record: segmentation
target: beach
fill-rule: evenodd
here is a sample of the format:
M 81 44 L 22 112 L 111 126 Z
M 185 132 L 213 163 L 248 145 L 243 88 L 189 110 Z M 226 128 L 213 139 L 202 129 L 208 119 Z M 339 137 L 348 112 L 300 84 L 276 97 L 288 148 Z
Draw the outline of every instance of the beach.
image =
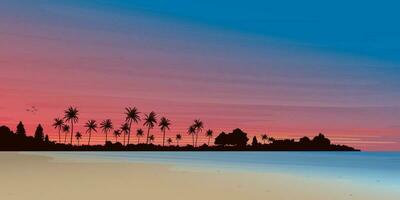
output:
M 110 159 L 94 156 L 90 159 L 77 156 L 63 156 L 55 153 L 43 152 L 45 153 L 5 152 L 0 154 L 0 176 L 2 180 L 0 184 L 0 199 L 14 200 L 31 199 L 49 200 L 58 199 L 155 199 L 234 199 L 263 199 L 282 200 L 286 199 L 325 200 L 351 199 L 355 200 L 392 199 L 398 199 L 399 192 L 395 190 L 397 185 L 388 186 L 377 184 L 362 184 L 349 179 L 328 179 L 293 173 L 269 172 L 248 170 L 226 169 L 222 167 L 190 167 L 161 162 L 134 162 L 121 159 Z

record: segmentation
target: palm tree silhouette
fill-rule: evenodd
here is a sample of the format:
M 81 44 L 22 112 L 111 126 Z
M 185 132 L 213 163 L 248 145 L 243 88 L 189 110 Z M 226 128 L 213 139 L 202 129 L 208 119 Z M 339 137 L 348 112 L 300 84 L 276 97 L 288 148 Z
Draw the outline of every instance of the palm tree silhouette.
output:
M 82 134 L 78 131 L 77 133 L 76 131 L 75 137 L 77 140 L 77 144 L 79 147 L 79 142 L 82 137 Z
M 139 144 L 141 136 L 142 138 L 144 134 L 144 131 L 143 130 L 139 128 L 140 129 L 137 129 L 136 135 L 138 139 L 137 144 Z
M 51 125 L 56 129 L 58 129 L 58 135 L 59 143 L 61 143 L 61 138 L 60 133 L 61 135 L 61 129 L 64 124 L 64 123 L 63 119 L 59 118 L 55 118 L 54 121 L 55 122 Z
M 213 131 L 210 129 L 206 131 L 206 137 L 208 137 L 208 147 L 210 144 L 210 140 L 213 136 Z
M 267 134 L 262 134 L 261 137 L 262 138 L 264 145 L 268 139 L 268 138 Z
M 121 128 L 120 128 L 123 135 L 123 144 L 124 146 L 126 142 L 126 138 L 125 140 L 127 134 L 129 133 L 129 124 L 127 123 L 123 123 L 125 124 L 122 124 Z
M 77 123 L 79 118 L 78 115 L 79 114 L 77 108 L 71 106 L 66 110 L 64 111 L 65 115 L 64 116 L 64 120 L 65 118 L 66 122 L 70 122 L 71 124 L 71 137 L 70 142 L 72 145 L 73 131 L 74 127 L 74 123 Z
M 116 144 L 118 141 L 118 137 L 120 137 L 121 133 L 121 131 L 119 130 L 114 130 L 113 134 L 115 137 Z
M 154 126 L 157 122 L 156 117 L 156 113 L 152 111 L 152 112 L 148 113 L 150 114 L 145 114 L 145 121 L 143 125 L 147 127 L 148 129 L 147 133 L 147 137 L 146 144 L 150 143 L 149 142 L 149 139 L 150 129 L 154 128 Z M 153 135 L 153 139 L 154 141 L 154 137 Z
M 203 122 L 201 120 L 197 119 L 195 121 L 194 119 L 194 123 L 193 125 L 196 131 L 195 130 L 196 134 L 195 133 L 196 137 L 195 142 L 195 148 L 197 145 L 199 131 L 200 133 L 203 129 Z
M 97 124 L 95 120 L 88 120 L 85 125 L 84 127 L 88 128 L 87 129 L 86 133 L 89 133 L 88 145 L 90 145 L 91 137 L 91 133 L 94 132 L 92 131 L 97 132 Z
M 179 146 L 179 142 L 182 138 L 182 135 L 181 134 L 177 134 L 175 140 L 176 138 L 177 146 Z
M 174 141 L 170 138 L 168 138 L 167 141 L 168 145 L 169 145 Z
M 155 139 L 154 135 L 150 135 L 149 138 L 150 143 L 152 143 Z
M 128 139 L 127 144 L 128 146 L 130 142 L 130 137 L 132 122 L 137 123 L 141 120 L 140 119 L 139 115 L 140 113 L 136 107 L 130 108 L 132 107 L 129 107 L 125 108 L 126 112 L 125 113 L 126 117 L 126 121 L 129 125 Z
M 196 129 L 193 125 L 189 127 L 187 133 L 192 136 L 192 139 L 193 147 L 195 147 L 195 137 Z
M 113 129 L 113 125 L 111 120 L 109 119 L 107 119 L 103 121 L 100 123 L 100 127 L 102 130 L 104 134 L 105 132 L 106 137 L 105 142 L 106 143 L 108 139 L 107 140 L 108 136 L 108 132 L 112 130 Z
M 67 135 L 68 134 L 70 130 L 70 126 L 66 124 L 65 123 L 62 127 L 62 130 L 64 134 L 65 132 L 65 137 L 64 142 L 66 145 Z
M 163 133 L 163 141 L 162 145 L 164 146 L 165 138 L 165 134 L 167 128 L 169 131 L 170 127 L 169 126 L 171 125 L 170 120 L 164 117 L 161 117 L 159 124 L 159 126 L 161 130 Z

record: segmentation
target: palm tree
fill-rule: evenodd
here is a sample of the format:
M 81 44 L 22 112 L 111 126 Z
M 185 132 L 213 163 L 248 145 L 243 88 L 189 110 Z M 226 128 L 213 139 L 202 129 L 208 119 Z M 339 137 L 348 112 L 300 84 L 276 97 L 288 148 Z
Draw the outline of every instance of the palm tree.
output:
M 118 141 L 118 137 L 120 137 L 121 133 L 121 131 L 119 130 L 114 130 L 113 135 L 115 136 L 116 144 Z
M 108 134 L 108 132 L 112 130 L 113 129 L 113 125 L 111 120 L 109 119 L 107 119 L 105 120 L 100 123 L 100 127 L 102 130 L 106 135 L 105 143 L 107 142 Z
M 120 127 L 122 133 L 124 137 L 123 138 L 123 145 L 125 145 L 126 139 L 125 139 L 127 134 L 129 133 L 129 124 L 127 123 L 125 123 L 121 125 L 121 129 Z
M 79 147 L 79 142 L 82 137 L 82 134 L 78 131 L 77 133 L 76 131 L 75 138 L 77 139 L 77 143 Z
M 64 142 L 66 145 L 67 134 L 68 134 L 70 130 L 70 126 L 66 124 L 65 123 L 62 127 L 62 131 L 65 133 L 65 137 Z
M 72 145 L 73 131 L 74 127 L 74 123 L 77 123 L 79 118 L 78 115 L 79 114 L 77 108 L 71 106 L 66 110 L 64 111 L 65 115 L 64 116 L 64 120 L 65 118 L 66 122 L 70 122 L 71 124 L 71 132 L 70 130 L 71 136 L 70 142 Z
M 208 137 L 208 147 L 210 144 L 210 140 L 213 136 L 213 131 L 210 129 L 206 131 L 206 137 Z
M 152 143 L 155 139 L 154 135 L 150 135 L 148 139 L 149 139 L 150 143 Z
M 160 128 L 163 133 L 163 143 L 162 143 L 164 147 L 165 138 L 165 134 L 167 128 L 169 131 L 170 127 L 169 127 L 171 124 L 170 120 L 164 117 L 163 116 L 160 120 L 159 125 Z
M 56 129 L 58 129 L 58 135 L 59 143 L 61 143 L 61 138 L 60 133 L 61 135 L 61 129 L 64 124 L 64 123 L 63 119 L 59 118 L 55 118 L 54 121 L 55 122 L 51 125 Z
M 263 141 L 264 145 L 265 143 L 268 139 L 268 138 L 267 134 L 262 134 L 261 137 Z
M 157 122 L 156 117 L 156 113 L 152 111 L 152 112 L 148 113 L 150 114 L 145 114 L 145 121 L 143 125 L 147 127 L 148 129 L 147 133 L 147 137 L 146 144 L 150 143 L 149 142 L 149 139 L 150 129 L 154 128 L 154 126 Z M 153 139 L 154 141 L 154 137 L 153 135 Z
M 179 142 L 182 138 L 182 135 L 181 134 L 177 134 L 175 140 L 176 138 L 177 146 L 179 146 Z
M 139 144 L 141 136 L 142 138 L 144 134 L 144 131 L 143 130 L 139 128 L 140 129 L 137 129 L 136 135 L 138 139 L 137 143 Z
M 174 141 L 170 138 L 168 138 L 167 141 L 168 145 L 169 145 Z
M 195 145 L 195 137 L 196 129 L 193 125 L 189 127 L 187 133 L 192 136 L 192 138 L 193 148 Z
M 129 107 L 125 108 L 126 112 L 125 111 L 126 118 L 126 122 L 129 123 L 129 127 L 128 138 L 127 145 L 129 145 L 132 122 L 137 123 L 141 120 L 140 119 L 139 115 L 140 113 L 136 107 L 130 108 L 132 107 Z
M 193 125 L 195 129 L 195 133 L 196 137 L 195 142 L 195 148 L 197 145 L 198 136 L 199 132 L 201 132 L 203 128 L 203 122 L 201 120 L 197 119 L 193 121 L 195 122 L 194 123 Z
M 86 133 L 89 133 L 88 145 L 90 145 L 91 137 L 91 133 L 94 132 L 92 131 L 97 132 L 97 124 L 95 120 L 88 120 L 88 123 L 87 121 L 84 127 L 88 128 L 87 129 Z

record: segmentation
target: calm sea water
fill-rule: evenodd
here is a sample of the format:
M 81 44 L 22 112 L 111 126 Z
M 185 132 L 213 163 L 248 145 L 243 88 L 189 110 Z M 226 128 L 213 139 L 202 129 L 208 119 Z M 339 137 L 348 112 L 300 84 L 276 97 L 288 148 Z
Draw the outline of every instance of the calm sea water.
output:
M 84 159 L 87 158 L 96 158 L 117 160 L 142 163 L 159 163 L 172 164 L 177 167 L 197 167 L 209 169 L 226 170 L 254 171 L 263 172 L 280 172 L 313 177 L 345 179 L 352 181 L 359 181 L 377 184 L 386 184 L 394 186 L 400 186 L 400 152 L 66 152 L 68 153 L 60 152 L 56 153 L 49 153 L 58 156 L 64 156 Z

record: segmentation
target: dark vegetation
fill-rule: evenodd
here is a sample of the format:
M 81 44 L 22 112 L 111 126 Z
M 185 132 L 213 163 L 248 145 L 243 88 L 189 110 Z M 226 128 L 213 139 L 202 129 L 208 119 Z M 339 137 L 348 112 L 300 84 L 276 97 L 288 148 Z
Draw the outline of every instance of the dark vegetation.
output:
M 105 140 L 105 145 L 79 145 L 79 141 L 82 136 L 80 132 L 76 133 L 75 137 L 77 141 L 77 145 L 60 143 L 62 138 L 58 135 L 59 143 L 54 141 L 50 141 L 48 135 L 45 134 L 41 125 L 39 124 L 33 136 L 27 136 L 25 129 L 21 121 L 16 128 L 15 133 L 5 126 L 0 126 L 0 150 L 7 151 L 359 151 L 353 148 L 343 145 L 337 145 L 331 144 L 330 140 L 322 134 L 320 134 L 311 139 L 306 136 L 297 141 L 293 139 L 285 139 L 281 140 L 275 139 L 266 135 L 261 135 L 262 144 L 255 135 L 251 141 L 251 145 L 248 144 L 249 139 L 246 133 L 240 129 L 236 129 L 229 133 L 222 132 L 215 138 L 214 145 L 204 144 L 200 146 L 196 146 L 197 140 L 196 130 L 190 129 L 194 145 L 179 146 L 179 141 L 182 137 L 179 133 L 176 137 L 177 145 L 171 145 L 172 139 L 170 138 L 167 140 L 168 146 L 151 144 L 151 141 L 154 136 L 149 134 L 152 124 L 148 125 L 148 137 L 146 143 L 139 143 L 140 136 L 136 144 L 123 144 L 119 142 L 112 143 L 111 141 Z M 169 120 L 162 120 L 165 122 L 161 125 L 163 133 L 165 139 L 165 132 L 169 124 Z M 100 125 L 104 128 L 106 135 L 111 129 L 109 123 L 105 122 Z M 88 131 L 89 135 L 96 129 L 90 121 L 88 124 Z M 129 141 L 130 130 L 127 129 L 132 125 L 128 124 L 125 131 Z M 208 130 L 205 135 L 209 140 L 212 136 L 212 131 Z M 139 128 L 136 134 L 143 135 L 143 131 Z M 116 140 L 118 134 L 122 134 L 117 129 L 115 135 Z

